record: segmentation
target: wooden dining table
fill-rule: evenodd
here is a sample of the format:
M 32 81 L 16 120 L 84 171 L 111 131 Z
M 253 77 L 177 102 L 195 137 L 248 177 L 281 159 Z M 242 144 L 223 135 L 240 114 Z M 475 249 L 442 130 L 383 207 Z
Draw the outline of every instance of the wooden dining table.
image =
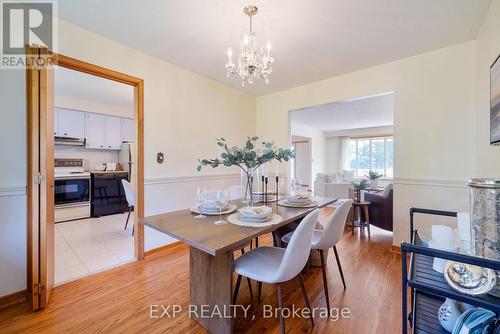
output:
M 332 198 L 321 198 L 314 198 L 318 206 L 307 208 L 284 207 L 275 202 L 267 204 L 279 215 L 284 219 L 279 223 L 274 225 L 262 227 L 248 227 L 240 226 L 229 223 L 222 225 L 215 225 L 214 222 L 218 220 L 219 216 L 211 216 L 201 219 L 195 219 L 193 213 L 187 209 L 146 217 L 138 222 L 174 238 L 188 245 L 190 250 L 190 305 L 191 311 L 189 315 L 196 320 L 211 333 L 232 333 L 233 329 L 232 305 L 233 268 L 234 257 L 233 252 L 242 248 L 258 236 L 272 232 L 292 222 L 296 222 L 315 209 L 324 207 L 336 201 Z M 239 201 L 230 202 L 240 207 L 245 206 Z

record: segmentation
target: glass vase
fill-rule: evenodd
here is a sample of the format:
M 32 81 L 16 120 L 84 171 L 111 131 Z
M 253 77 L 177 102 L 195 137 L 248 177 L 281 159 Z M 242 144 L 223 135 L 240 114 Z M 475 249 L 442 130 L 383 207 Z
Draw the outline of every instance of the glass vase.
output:
M 253 188 L 254 174 L 255 170 L 252 168 L 244 168 L 246 169 L 242 169 L 241 178 L 241 183 L 243 190 L 243 194 L 242 203 L 246 203 L 249 206 L 253 206 L 254 201 L 253 196 Z

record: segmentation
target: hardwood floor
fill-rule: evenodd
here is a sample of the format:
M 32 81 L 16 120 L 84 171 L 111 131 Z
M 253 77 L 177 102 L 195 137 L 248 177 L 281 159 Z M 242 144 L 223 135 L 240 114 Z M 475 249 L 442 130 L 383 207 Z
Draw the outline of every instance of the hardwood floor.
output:
M 27 303 L 0 312 L 0 333 L 99 333 L 207 333 L 202 327 L 188 317 L 189 289 L 189 252 L 186 246 L 179 246 L 147 257 L 144 261 L 131 263 L 57 287 L 54 291 L 48 309 L 32 313 Z M 314 329 L 308 318 L 287 318 L 286 323 L 286 333 L 401 333 L 400 255 L 391 251 L 392 235 L 373 227 L 371 241 L 364 235 L 346 233 L 338 246 L 339 255 L 342 263 L 347 286 L 344 291 L 332 249 L 327 260 L 331 308 L 350 308 L 351 318 L 336 320 L 315 318 Z M 235 333 L 279 333 L 279 322 L 277 318 L 263 318 L 263 304 L 277 306 L 276 287 L 263 284 L 262 301 L 258 306 L 255 294 L 247 319 L 240 310 L 235 323 Z M 326 307 L 320 268 L 311 268 L 303 278 L 312 307 Z M 283 301 L 285 307 L 305 307 L 299 283 L 295 280 L 283 286 Z M 180 305 L 183 311 L 174 318 L 150 318 L 150 304 Z M 243 280 L 238 297 L 238 303 L 244 305 L 250 304 L 249 288 Z M 264 236 L 261 240 L 261 245 L 270 244 L 272 239 Z M 253 292 L 258 290 L 255 281 Z

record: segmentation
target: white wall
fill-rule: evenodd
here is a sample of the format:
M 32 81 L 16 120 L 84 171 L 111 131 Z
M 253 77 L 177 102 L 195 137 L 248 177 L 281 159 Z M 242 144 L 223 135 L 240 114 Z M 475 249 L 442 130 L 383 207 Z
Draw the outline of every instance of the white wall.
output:
M 306 137 L 311 139 L 311 154 L 312 158 L 311 173 L 311 180 L 309 184 L 313 187 L 313 181 L 317 173 L 323 173 L 325 166 L 325 137 L 323 131 L 318 129 L 293 122 L 291 122 L 291 127 L 290 131 L 292 136 L 299 136 Z M 282 139 L 278 134 L 273 137 L 266 137 L 266 139 L 280 141 L 279 145 L 285 147 L 289 147 L 290 143 L 286 142 L 288 137 L 288 132 L 285 139 L 285 143 L 281 143 Z M 286 129 L 289 123 L 288 118 L 288 112 L 286 120 L 280 120 L 284 123 L 275 124 L 277 128 L 285 127 Z
M 491 177 L 500 178 L 500 146 L 493 146 L 489 145 L 490 96 L 490 67 L 496 58 L 500 53 L 500 0 L 493 0 L 491 4 L 490 9 L 482 25 L 476 42 L 477 46 L 476 68 L 477 74 L 477 99 L 475 157 L 476 164 L 474 176 L 482 177 Z
M 144 79 L 145 171 L 145 215 L 161 212 L 174 208 L 189 206 L 194 186 L 193 181 L 181 191 L 172 190 L 171 178 L 182 177 L 177 181 L 179 185 L 188 182 L 185 178 L 199 175 L 195 170 L 198 157 L 211 157 L 219 152 L 213 138 L 223 136 L 232 143 L 241 144 L 248 135 L 255 135 L 255 98 L 251 96 L 132 49 L 91 32 L 59 20 L 59 53 Z M 0 93 L 2 122 L 0 126 L 0 154 L 2 158 L 0 178 L 0 226 L 2 230 L 0 234 L 0 296 L 24 289 L 26 282 L 26 228 L 25 205 L 26 169 L 26 116 L 25 71 L 3 70 L 0 74 Z M 170 238 L 155 235 L 150 229 L 146 229 L 145 235 L 146 249 L 168 242 Z M 235 172 L 223 168 L 213 170 L 205 169 L 200 175 L 226 175 Z M 228 181 L 217 179 L 210 181 L 211 186 L 223 186 L 230 182 L 240 182 L 233 177 Z M 156 152 L 165 152 L 166 162 L 160 165 L 156 163 Z M 17 245 L 11 248 L 13 239 Z
M 287 145 L 287 123 L 288 111 L 336 101 L 342 101 L 361 96 L 368 96 L 390 91 L 394 91 L 395 198 L 394 239 L 396 244 L 408 235 L 408 210 L 411 205 L 424 205 L 428 207 L 453 210 L 463 210 L 466 203 L 465 181 L 473 174 L 474 164 L 475 137 L 476 78 L 475 61 L 476 44 L 472 41 L 359 71 L 257 98 L 257 134 L 263 137 L 275 139 L 279 145 Z M 446 194 L 427 203 L 419 201 L 435 189 L 447 188 L 440 194 Z M 456 191 L 457 187 L 462 187 L 461 191 Z
M 343 169 L 341 165 L 341 141 L 339 137 L 325 137 L 325 169 L 324 171 L 328 173 L 332 173 Z

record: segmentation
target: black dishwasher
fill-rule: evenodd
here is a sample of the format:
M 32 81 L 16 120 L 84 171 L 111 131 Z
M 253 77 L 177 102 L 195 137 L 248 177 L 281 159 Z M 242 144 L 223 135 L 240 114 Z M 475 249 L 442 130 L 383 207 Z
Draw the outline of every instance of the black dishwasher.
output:
M 91 187 L 92 191 L 91 208 L 91 216 L 96 217 L 126 212 L 127 206 L 128 206 L 121 180 L 123 179 L 128 180 L 128 173 L 125 171 L 118 171 L 116 172 L 91 172 Z

